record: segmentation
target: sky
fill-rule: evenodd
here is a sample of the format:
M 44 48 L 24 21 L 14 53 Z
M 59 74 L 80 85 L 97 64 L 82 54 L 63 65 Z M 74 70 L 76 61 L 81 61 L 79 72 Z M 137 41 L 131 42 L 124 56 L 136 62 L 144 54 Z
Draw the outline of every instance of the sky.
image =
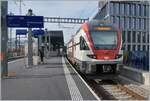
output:
M 21 7 L 21 13 L 22 15 L 26 15 L 28 10 L 29 9 L 31 8 L 32 9 L 34 14 L 38 16 L 51 17 L 64 17 L 81 18 L 87 18 L 91 17 L 98 8 L 98 0 L 63 0 L 22 0 Z M 63 30 L 64 36 L 64 40 L 66 44 L 71 38 L 71 36 L 75 34 L 75 33 L 81 25 L 82 24 L 63 24 L 63 23 L 58 26 L 58 24 L 50 23 L 44 23 L 44 29 L 46 28 L 49 30 Z M 8 0 L 8 15 L 11 11 L 14 15 L 20 15 L 20 11 L 19 8 L 20 8 L 19 4 L 20 4 L 19 0 Z M 13 37 L 15 37 L 15 29 L 13 29 Z M 68 28 L 63 28 L 66 27 Z

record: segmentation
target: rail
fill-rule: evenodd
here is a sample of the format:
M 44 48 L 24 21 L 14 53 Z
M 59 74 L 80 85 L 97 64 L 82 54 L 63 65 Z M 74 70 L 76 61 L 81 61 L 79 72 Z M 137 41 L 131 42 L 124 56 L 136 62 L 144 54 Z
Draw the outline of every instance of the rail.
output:
M 8 58 L 8 62 L 11 61 L 22 58 L 24 58 L 24 56 L 16 56 L 14 57 Z

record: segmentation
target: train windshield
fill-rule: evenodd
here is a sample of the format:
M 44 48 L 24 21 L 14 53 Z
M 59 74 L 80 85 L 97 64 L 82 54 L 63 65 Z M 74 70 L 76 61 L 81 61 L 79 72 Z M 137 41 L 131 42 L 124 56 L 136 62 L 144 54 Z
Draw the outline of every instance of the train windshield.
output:
M 94 43 L 94 48 L 98 50 L 101 49 L 109 50 L 117 48 L 117 32 L 113 31 L 92 31 L 91 33 L 92 39 Z

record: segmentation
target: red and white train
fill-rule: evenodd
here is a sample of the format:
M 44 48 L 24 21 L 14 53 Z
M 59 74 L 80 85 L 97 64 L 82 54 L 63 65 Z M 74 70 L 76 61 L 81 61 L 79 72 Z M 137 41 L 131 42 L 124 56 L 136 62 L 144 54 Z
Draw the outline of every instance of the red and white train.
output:
M 88 22 L 84 23 L 81 27 L 68 43 L 67 46 L 67 58 L 75 65 L 76 69 L 82 72 L 87 74 L 90 73 L 98 73 L 112 72 L 112 73 L 116 72 L 119 63 L 120 64 L 122 62 L 123 58 L 122 42 L 121 31 L 116 27 L 110 24 L 105 23 L 100 21 L 93 21 L 95 20 Z

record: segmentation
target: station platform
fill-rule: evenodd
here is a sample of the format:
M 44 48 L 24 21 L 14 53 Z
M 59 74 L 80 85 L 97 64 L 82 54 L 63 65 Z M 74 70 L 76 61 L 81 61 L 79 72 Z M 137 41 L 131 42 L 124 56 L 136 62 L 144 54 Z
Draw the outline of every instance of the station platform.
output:
M 137 69 L 130 67 L 123 65 L 125 66 L 121 66 L 119 70 L 120 71 L 120 75 L 121 75 L 125 77 L 138 83 L 140 84 L 138 85 L 143 85 L 143 87 L 145 87 L 149 86 L 149 71 L 145 71 Z
M 62 57 L 52 57 L 48 59 L 47 58 L 46 63 L 35 66 L 31 68 L 26 68 L 25 65 L 24 59 L 20 59 L 13 61 L 9 62 L 8 65 L 9 72 L 11 75 L 2 79 L 1 81 L 1 85 L 2 91 L 1 89 L 2 100 L 99 100 L 99 99 L 96 95 L 90 88 L 79 76 L 73 69 L 69 64 L 66 58 Z

